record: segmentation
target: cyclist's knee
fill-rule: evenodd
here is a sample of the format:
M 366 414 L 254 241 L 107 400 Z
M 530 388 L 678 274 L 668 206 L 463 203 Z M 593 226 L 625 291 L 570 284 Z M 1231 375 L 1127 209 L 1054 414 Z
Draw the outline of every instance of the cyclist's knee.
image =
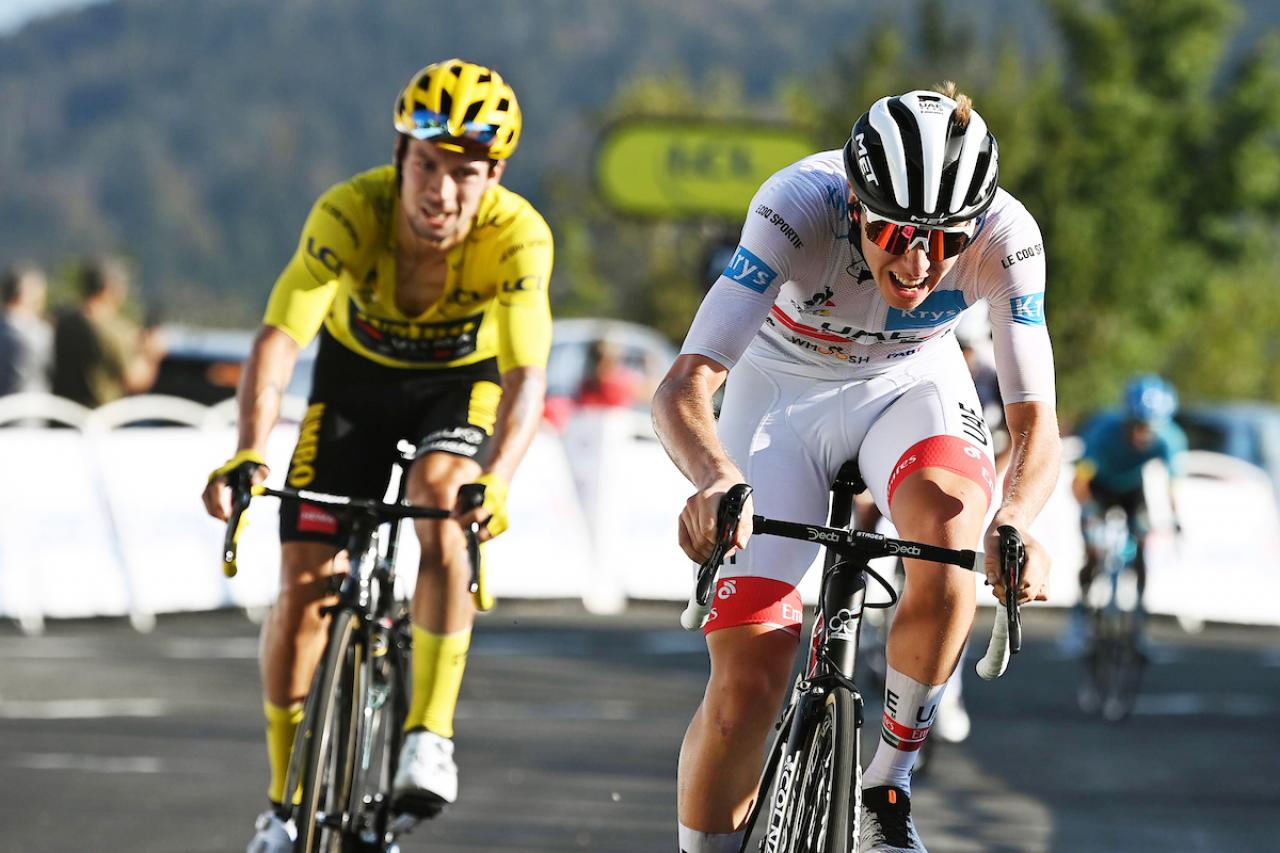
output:
M 482 469 L 474 460 L 442 452 L 430 453 L 416 461 L 409 472 L 406 494 L 411 503 L 448 509 L 454 506 L 458 490 L 462 485 L 474 481 Z
M 725 735 L 744 727 L 757 728 L 760 719 L 768 719 L 775 715 L 790 681 L 797 640 L 789 633 L 778 630 L 761 631 L 760 626 L 745 626 L 713 632 L 708 638 L 712 656 L 712 670 L 703 704 L 704 713 L 711 724 Z
M 932 621 L 943 620 L 966 625 L 972 620 L 973 605 L 976 595 L 973 576 L 970 571 L 962 569 L 946 570 L 936 564 L 907 561 L 906 581 L 901 593 L 895 620 L 925 615 Z
M 942 468 L 929 467 L 917 470 L 906 476 L 894 491 L 891 505 L 892 521 L 902 537 L 945 546 L 971 547 L 974 536 L 979 534 L 990 502 L 983 485 L 966 475 Z
M 788 677 L 747 666 L 739 666 L 731 670 L 715 674 L 709 681 L 703 705 L 704 718 L 722 737 L 730 737 L 743 730 L 753 731 L 758 729 L 762 720 L 772 719 L 779 707 L 788 682 Z

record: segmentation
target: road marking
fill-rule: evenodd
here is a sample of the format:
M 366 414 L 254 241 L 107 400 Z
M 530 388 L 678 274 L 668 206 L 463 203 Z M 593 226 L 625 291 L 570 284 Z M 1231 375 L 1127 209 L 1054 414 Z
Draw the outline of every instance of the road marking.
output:
M 0 719 L 88 719 L 130 717 L 159 717 L 167 715 L 171 708 L 170 703 L 159 699 L 71 699 L 43 701 L 0 701 Z
M 7 659 L 72 659 L 112 657 L 116 654 L 106 647 L 104 643 L 80 638 L 61 638 L 42 637 L 30 640 L 20 640 L 4 650 Z
M 125 756 L 115 757 L 60 753 L 34 753 L 32 754 L 18 754 L 8 761 L 11 766 L 27 769 L 42 770 L 68 770 L 112 774 L 130 773 L 155 774 L 172 771 L 161 758 L 146 756 Z
M 1140 694 L 1134 706 L 1134 714 L 1149 716 L 1180 716 L 1219 715 L 1242 717 L 1262 717 L 1276 714 L 1279 709 L 1277 703 L 1262 696 L 1243 694 L 1226 695 L 1193 693 L 1177 693 L 1173 694 Z
M 631 720 L 639 718 L 639 709 L 637 703 L 621 700 L 562 703 L 497 702 L 486 700 L 482 702 L 459 702 L 456 716 L 460 719 L 483 720 L 523 720 L 534 719 L 579 721 L 602 720 Z
M 236 637 L 234 638 L 185 638 L 172 640 L 165 644 L 163 653 L 166 658 L 175 659 L 187 659 L 252 660 L 257 659 L 259 651 L 259 640 L 255 637 Z

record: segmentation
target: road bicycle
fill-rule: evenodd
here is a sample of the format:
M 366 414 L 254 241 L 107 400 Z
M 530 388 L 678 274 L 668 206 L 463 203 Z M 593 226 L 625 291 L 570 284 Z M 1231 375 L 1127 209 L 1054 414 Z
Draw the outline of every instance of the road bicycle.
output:
M 1097 555 L 1097 570 L 1084 594 L 1086 610 L 1086 633 L 1078 698 L 1081 709 L 1087 713 L 1098 713 L 1109 722 L 1122 721 L 1133 711 L 1148 660 L 1143 650 L 1144 622 L 1136 563 L 1140 543 L 1133 533 L 1127 513 L 1122 507 L 1113 506 L 1100 516 L 1093 516 L 1086 525 L 1089 546 Z
M 820 543 L 825 549 L 824 566 L 809 646 L 809 657 L 775 726 L 777 733 L 767 755 L 754 802 L 746 821 L 742 853 L 755 844 L 760 853 L 852 853 L 857 847 L 861 806 L 860 731 L 864 723 L 863 701 L 855 682 L 859 635 L 864 610 L 891 607 L 898 599 L 893 585 L 867 565 L 870 560 L 887 556 L 904 556 L 981 571 L 981 555 L 971 550 L 954 550 L 849 528 L 854 496 L 864 489 L 854 463 L 845 463 L 833 483 L 830 527 L 752 516 L 753 532 Z M 1001 556 L 1007 594 L 1001 607 L 1004 618 L 996 618 L 987 652 L 977 666 L 984 680 L 999 677 L 1021 645 L 1021 624 L 1016 595 L 1025 554 L 1019 532 L 1010 526 L 999 527 Z M 750 487 L 742 483 L 730 489 L 722 499 L 717 518 L 717 545 L 708 560 L 699 568 L 693 593 L 680 621 L 687 630 L 699 630 L 709 613 L 716 574 L 732 542 Z M 868 576 L 876 581 L 889 596 L 884 602 L 866 602 Z
M 411 687 L 411 630 L 407 603 L 395 595 L 395 559 L 402 520 L 451 518 L 450 510 L 412 505 L 405 500 L 406 471 L 413 458 L 413 446 L 401 442 L 401 476 L 395 503 L 298 490 L 279 490 L 251 484 L 255 466 L 250 462 L 231 472 L 232 508 L 224 544 L 224 570 L 229 577 L 237 572 L 237 543 L 242 515 L 253 497 L 266 496 L 323 507 L 339 519 L 347 533 L 348 571 L 332 575 L 328 592 L 336 598 L 321 609 L 329 618 L 325 648 L 306 699 L 289 766 L 285 790 L 295 793 L 293 802 L 282 807 L 297 829 L 296 853 L 399 853 L 398 838 L 429 814 L 398 814 L 392 809 L 391 786 L 396 770 Z M 480 580 L 478 525 L 464 527 L 471 570 L 471 592 L 476 593 Z M 483 487 L 464 486 L 459 497 L 461 506 L 476 507 L 483 501 Z

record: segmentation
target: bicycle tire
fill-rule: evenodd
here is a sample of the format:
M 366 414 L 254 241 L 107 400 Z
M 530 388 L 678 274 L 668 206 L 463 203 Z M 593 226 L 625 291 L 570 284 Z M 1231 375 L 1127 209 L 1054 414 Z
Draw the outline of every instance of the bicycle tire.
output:
M 826 695 L 821 709 L 808 721 L 796 721 L 805 729 L 786 741 L 779 740 L 779 747 L 783 752 L 769 796 L 769 810 L 760 850 L 764 853 L 850 853 L 856 846 L 861 792 L 859 748 L 854 695 L 845 689 L 836 688 Z
M 1103 694 L 1101 709 L 1103 718 L 1110 722 L 1121 722 L 1129 716 L 1135 706 L 1145 667 L 1145 659 L 1139 648 L 1137 619 L 1132 612 L 1120 613 L 1111 628 L 1113 634 L 1108 638 L 1107 651 L 1109 656 L 1107 689 Z
M 403 738 L 403 724 L 408 708 L 404 657 L 392 630 L 385 635 L 385 646 L 373 649 L 363 658 L 358 694 L 362 697 L 356 737 L 356 780 L 350 792 L 350 813 L 359 817 L 355 830 L 359 850 L 382 850 L 390 825 L 390 795 Z
M 324 655 L 312 685 L 314 716 L 307 722 L 306 747 L 301 801 L 296 812 L 297 839 L 294 848 L 297 853 L 342 853 L 347 811 L 354 774 L 356 721 L 359 715 L 360 697 L 356 687 L 362 652 L 356 633 L 356 618 L 351 612 L 339 611 L 332 616 Z

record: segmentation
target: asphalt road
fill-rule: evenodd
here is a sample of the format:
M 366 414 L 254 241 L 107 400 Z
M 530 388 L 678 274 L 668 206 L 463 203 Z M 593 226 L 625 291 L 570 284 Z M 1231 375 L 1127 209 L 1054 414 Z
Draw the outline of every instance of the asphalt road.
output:
M 1075 707 L 1075 665 L 1056 652 L 1061 613 L 1032 609 L 1027 616 L 1029 644 L 1006 678 L 991 685 L 969 677 L 963 691 L 975 724 L 968 742 L 939 746 L 913 797 L 921 831 L 932 853 L 987 851 L 1158 853 L 1276 851 L 1280 808 L 1280 630 L 1215 627 L 1187 636 L 1171 625 L 1155 625 L 1157 659 L 1134 717 L 1115 726 L 1085 716 Z M 256 668 L 256 627 L 239 612 L 162 617 L 154 633 L 142 636 L 117 619 L 52 624 L 42 637 L 23 637 L 11 624 L 0 627 L 0 851 L 241 851 L 265 799 L 266 766 Z M 459 804 L 405 838 L 404 851 L 666 853 L 674 846 L 674 777 L 679 740 L 704 686 L 707 666 L 702 638 L 679 631 L 676 606 L 648 606 L 611 618 L 590 617 L 572 604 L 503 604 L 478 627 L 458 719 Z

